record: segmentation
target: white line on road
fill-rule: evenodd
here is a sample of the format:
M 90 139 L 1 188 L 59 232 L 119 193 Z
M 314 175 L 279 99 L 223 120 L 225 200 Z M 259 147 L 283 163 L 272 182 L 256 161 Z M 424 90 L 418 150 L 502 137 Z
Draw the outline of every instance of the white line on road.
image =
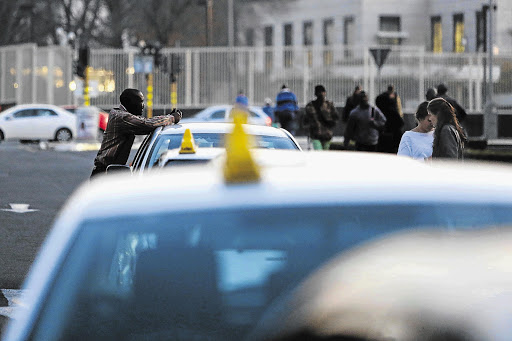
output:
M 29 209 L 30 204 L 10 203 L 11 208 L 9 209 L 1 209 L 1 210 L 10 212 L 19 213 L 24 213 L 38 211 L 40 210 L 36 209 Z

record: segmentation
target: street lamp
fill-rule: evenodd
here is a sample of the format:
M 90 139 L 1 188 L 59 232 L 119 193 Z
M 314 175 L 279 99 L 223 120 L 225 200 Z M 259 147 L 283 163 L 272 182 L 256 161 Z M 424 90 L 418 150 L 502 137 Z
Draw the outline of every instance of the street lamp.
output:
M 497 138 L 497 114 L 493 99 L 494 90 L 493 81 L 493 77 L 494 47 L 493 49 L 494 41 L 494 15 L 497 7 L 494 3 L 494 0 L 489 0 L 489 4 L 483 6 L 483 17 L 486 18 L 487 44 L 486 48 L 488 55 L 488 69 L 487 88 L 484 121 L 484 133 L 487 140 Z

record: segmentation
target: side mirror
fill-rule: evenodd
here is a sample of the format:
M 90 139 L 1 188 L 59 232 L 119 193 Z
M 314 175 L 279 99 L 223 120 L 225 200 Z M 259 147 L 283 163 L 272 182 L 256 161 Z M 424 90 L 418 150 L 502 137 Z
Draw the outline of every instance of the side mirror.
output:
M 120 173 L 130 173 L 131 171 L 131 170 L 130 166 L 124 165 L 114 164 L 107 166 L 106 172 L 107 174 Z
M 12 119 L 12 117 L 10 116 L 6 116 L 5 119 L 7 121 Z

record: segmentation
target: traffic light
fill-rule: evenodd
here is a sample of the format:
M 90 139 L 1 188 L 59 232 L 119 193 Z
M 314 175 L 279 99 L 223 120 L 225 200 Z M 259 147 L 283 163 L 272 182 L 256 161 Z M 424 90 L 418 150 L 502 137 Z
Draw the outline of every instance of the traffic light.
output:
M 85 78 L 85 73 L 86 69 L 89 64 L 89 48 L 87 47 L 81 47 L 80 49 L 79 47 L 78 59 L 76 63 L 76 69 L 75 71 L 78 76 L 82 78 Z
M 175 75 L 178 75 L 182 70 L 182 63 L 181 56 L 180 56 L 177 54 L 172 54 L 171 57 L 171 73 Z

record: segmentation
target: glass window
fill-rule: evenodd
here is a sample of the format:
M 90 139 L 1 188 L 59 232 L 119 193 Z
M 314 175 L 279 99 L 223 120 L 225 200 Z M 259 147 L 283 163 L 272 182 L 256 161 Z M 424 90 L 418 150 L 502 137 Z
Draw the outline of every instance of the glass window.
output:
M 246 46 L 254 46 L 254 29 L 251 28 L 246 30 L 246 38 L 245 36 L 246 42 Z
M 313 23 L 310 21 L 306 22 L 304 22 L 303 27 L 303 44 L 308 47 L 312 46 L 313 42 Z M 306 50 L 307 56 L 307 64 L 310 68 L 313 64 L 313 52 L 310 48 Z
M 401 32 L 401 18 L 398 16 L 380 16 L 379 21 L 379 27 L 380 31 L 387 32 Z M 386 45 L 399 45 L 402 41 L 398 38 L 381 38 L 379 43 Z
M 37 110 L 37 116 L 40 117 L 57 116 L 58 116 L 53 110 L 45 109 L 41 109 Z
M 249 209 L 220 209 L 187 213 L 117 217 L 85 221 L 55 278 L 42 308 L 42 313 L 32 334 L 32 340 L 64 340 L 89 339 L 105 339 L 114 335 L 116 339 L 136 340 L 157 339 L 199 340 L 243 340 L 268 309 L 320 266 L 344 251 L 388 234 L 411 229 L 434 228 L 449 230 L 470 230 L 490 226 L 509 225 L 512 221 L 512 210 L 509 206 L 436 203 L 406 204 L 297 207 Z
M 486 19 L 483 11 L 477 11 L 476 14 L 476 52 L 486 52 L 486 43 L 487 39 L 486 37 L 487 33 L 486 26 Z
M 150 133 L 152 134 L 147 135 L 143 141 L 141 145 L 137 151 L 132 162 L 132 165 L 137 168 L 140 168 L 141 164 L 143 158 L 146 153 L 147 147 L 148 149 L 149 142 L 154 134 L 155 133 Z
M 442 37 L 443 39 L 442 26 L 441 17 L 434 17 L 431 19 L 431 23 L 432 51 L 435 53 L 442 53 L 443 51 L 443 44 Z
M 466 40 L 465 36 L 464 25 L 464 18 L 463 14 L 456 14 L 453 18 L 453 33 L 454 41 L 453 39 L 454 52 L 459 53 L 461 53 L 465 51 Z
M 218 110 L 220 111 L 213 112 L 209 117 L 210 120 L 214 120 L 225 119 L 225 110 Z
M 345 17 L 344 20 L 344 24 L 343 31 L 344 33 L 343 38 L 343 42 L 345 46 L 345 57 L 352 57 L 353 55 L 352 46 L 354 45 L 355 39 L 355 31 L 354 18 L 352 17 Z
M 293 28 L 292 24 L 285 24 L 284 27 L 284 44 L 285 48 L 284 55 L 284 66 L 287 67 L 291 67 L 293 64 L 293 51 L 291 47 L 293 44 Z
M 273 46 L 273 27 L 271 26 L 265 26 L 264 31 L 265 47 L 269 47 Z M 268 70 L 272 69 L 273 63 L 273 53 L 271 49 L 266 49 L 265 54 L 265 65 L 267 70 Z
M 37 115 L 36 110 L 32 109 L 23 109 L 25 110 L 21 110 L 13 114 L 13 117 L 16 118 L 23 118 L 36 117 Z
M 334 42 L 334 20 L 332 19 L 326 19 L 328 20 L 324 20 L 323 27 L 323 43 L 325 47 L 324 50 L 324 65 L 331 65 L 333 62 L 333 55 L 332 46 Z

